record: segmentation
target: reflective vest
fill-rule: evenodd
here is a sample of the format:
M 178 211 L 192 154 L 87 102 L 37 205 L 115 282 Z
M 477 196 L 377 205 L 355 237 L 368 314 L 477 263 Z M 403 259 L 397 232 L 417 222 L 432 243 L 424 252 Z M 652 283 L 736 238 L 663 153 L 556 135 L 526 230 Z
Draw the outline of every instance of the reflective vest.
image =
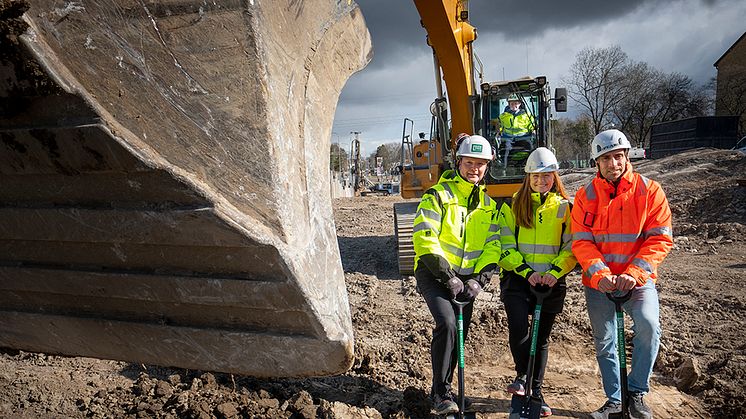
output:
M 630 162 L 616 187 L 598 174 L 586 185 L 579 190 L 576 196 L 572 213 L 573 251 L 583 270 L 583 284 L 597 289 L 599 280 L 610 275 L 628 274 L 634 278 L 642 286 L 650 277 L 654 282 L 657 278 L 657 267 L 670 251 L 673 245 L 671 222 L 671 212 L 665 195 L 659 184 L 633 171 Z
M 500 236 L 502 252 L 500 257 L 499 266 L 503 269 L 514 272 L 526 279 L 532 272 L 552 274 L 556 278 L 561 278 L 571 271 L 576 265 L 576 259 L 572 252 L 571 217 L 571 207 L 569 202 L 560 195 L 554 192 L 548 192 L 543 204 L 539 193 L 532 193 L 533 223 L 533 228 L 519 226 L 516 234 L 516 219 L 511 207 L 507 204 L 502 205 L 499 216 Z
M 487 194 L 484 186 L 476 186 L 477 190 L 472 202 L 473 209 L 469 209 L 469 199 L 475 186 L 462 178 L 453 170 L 445 171 L 437 184 L 425 192 L 416 212 L 413 231 L 413 241 L 415 252 L 415 271 L 422 256 L 428 254 L 440 256 L 450 264 L 450 268 L 461 277 L 477 274 L 490 263 L 496 263 L 500 252 L 500 245 L 497 222 L 497 211 L 495 202 Z
M 524 136 L 534 130 L 533 119 L 524 109 L 520 109 L 516 114 L 514 114 L 508 111 L 502 113 L 499 117 L 501 125 L 501 132 L 503 136 L 512 137 Z

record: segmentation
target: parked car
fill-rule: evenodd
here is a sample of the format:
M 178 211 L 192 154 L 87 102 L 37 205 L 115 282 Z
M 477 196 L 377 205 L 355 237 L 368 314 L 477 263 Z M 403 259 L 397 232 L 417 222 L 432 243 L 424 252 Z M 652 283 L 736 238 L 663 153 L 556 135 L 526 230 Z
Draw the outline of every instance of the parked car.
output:
M 640 147 L 634 147 L 630 149 L 629 154 L 629 159 L 632 160 L 636 160 L 645 159 L 646 157 L 646 152 L 644 148 Z

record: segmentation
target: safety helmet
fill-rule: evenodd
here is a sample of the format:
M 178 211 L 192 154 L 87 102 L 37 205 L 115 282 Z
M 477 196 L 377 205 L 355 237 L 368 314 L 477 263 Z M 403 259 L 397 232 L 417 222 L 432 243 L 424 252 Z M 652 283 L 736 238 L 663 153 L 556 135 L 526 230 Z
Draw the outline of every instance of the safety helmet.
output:
M 469 157 L 491 161 L 493 158 L 492 148 L 489 142 L 483 136 L 477 135 L 470 135 L 472 136 L 467 136 L 460 140 L 456 154 L 456 158 Z
M 601 132 L 595 136 L 591 143 L 591 158 L 595 160 L 602 155 L 608 152 L 620 149 L 631 149 L 631 145 L 625 134 L 618 130 L 614 129 L 610 129 Z
M 543 147 L 539 147 L 532 152 L 527 159 L 525 167 L 525 173 L 537 173 L 554 172 L 559 169 L 559 164 L 553 152 L 547 148 Z
M 508 102 L 513 101 L 521 101 L 521 100 L 517 94 L 513 93 L 512 94 L 511 93 L 507 99 Z

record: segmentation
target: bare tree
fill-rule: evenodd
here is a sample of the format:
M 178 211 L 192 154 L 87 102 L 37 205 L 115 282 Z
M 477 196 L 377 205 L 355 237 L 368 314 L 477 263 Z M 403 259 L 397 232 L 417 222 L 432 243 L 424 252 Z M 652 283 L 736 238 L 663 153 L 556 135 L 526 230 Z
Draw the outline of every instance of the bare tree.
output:
M 589 151 L 590 149 L 589 144 L 594 135 L 592 129 L 592 121 L 586 116 L 581 116 L 574 120 L 565 118 L 552 121 L 552 127 L 554 135 L 553 142 L 553 147 L 556 151 L 556 156 L 561 163 L 572 161 L 587 161 L 590 156 Z
M 606 129 L 614 123 L 614 117 L 612 112 L 616 105 L 625 98 L 628 90 L 624 78 L 629 61 L 627 54 L 618 45 L 606 48 L 586 48 L 577 53 L 576 60 L 570 69 L 570 77 L 563 82 L 568 86 L 570 98 L 583 110 L 582 114 L 588 117 L 591 121 L 594 134 Z

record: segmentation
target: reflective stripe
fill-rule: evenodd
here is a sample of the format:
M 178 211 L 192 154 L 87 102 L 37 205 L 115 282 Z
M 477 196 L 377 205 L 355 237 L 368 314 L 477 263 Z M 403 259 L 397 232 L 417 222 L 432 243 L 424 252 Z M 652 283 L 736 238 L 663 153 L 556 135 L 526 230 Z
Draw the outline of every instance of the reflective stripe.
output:
M 600 243 L 606 242 L 625 243 L 633 243 L 637 241 L 640 235 L 634 234 L 625 234 L 615 233 L 613 234 L 600 234 L 594 235 L 595 242 Z
M 485 240 L 485 245 L 494 241 L 499 241 L 500 239 L 500 235 L 496 234 L 494 234 L 490 236 Z
M 661 235 L 665 236 L 672 237 L 672 231 L 670 227 L 666 226 L 662 226 L 662 227 L 653 228 L 648 230 L 643 233 L 644 238 L 648 238 L 652 236 Z
M 566 241 L 562 246 L 561 250 L 564 251 L 571 251 L 572 247 L 572 241 Z
M 488 194 L 485 193 L 484 196 L 484 206 L 490 206 L 492 201 Z
M 566 203 L 564 203 L 560 205 L 557 212 L 557 218 L 564 218 L 566 211 L 569 205 Z
M 432 230 L 435 234 L 437 237 L 440 234 L 439 229 L 434 226 L 426 220 L 423 220 L 415 225 L 413 228 L 413 234 L 419 232 L 419 231 Z
M 608 266 L 602 262 L 597 262 L 592 265 L 586 270 L 585 275 L 590 278 L 591 277 L 596 273 L 604 269 L 608 269 Z
M 517 248 L 515 243 L 506 243 L 501 245 L 503 251 L 504 250 L 509 250 Z
M 421 215 L 424 217 L 436 222 L 440 223 L 441 221 L 441 215 L 437 212 L 435 211 L 430 209 L 420 208 L 417 212 L 415 216 L 415 218 Z
M 572 241 L 573 235 L 570 233 L 563 233 L 561 239 L 563 243 L 569 243 Z
M 535 272 L 545 272 L 549 271 L 552 267 L 552 263 L 531 262 L 527 262 Z
M 611 254 L 603 254 L 604 259 L 608 262 L 625 264 L 629 262 L 631 255 L 610 253 Z
M 461 248 L 447 243 L 441 243 L 441 247 L 449 253 L 461 259 L 466 260 L 471 260 L 479 258 L 483 252 L 483 250 L 477 250 L 466 252 Z
M 490 224 L 490 226 L 488 230 L 488 232 L 496 232 L 500 231 L 500 226 L 496 224 Z
M 632 262 L 632 264 L 642 269 L 650 274 L 652 274 L 654 269 L 648 262 L 644 260 L 639 258 L 635 258 Z
M 449 200 L 453 200 L 455 197 L 456 196 L 451 188 L 450 184 L 448 183 L 442 183 L 444 190 L 443 192 L 447 195 Z
M 595 190 L 593 186 L 593 181 L 591 180 L 585 187 L 586 198 L 589 200 L 596 200 L 596 195 Z
M 512 230 L 508 227 L 506 226 L 502 226 L 499 231 L 501 236 L 514 236 L 514 234 Z
M 559 246 L 539 244 L 521 243 L 519 241 L 518 246 L 520 252 L 524 254 L 533 254 L 554 255 L 558 254 L 559 250 Z
M 592 233 L 590 232 L 575 232 L 577 233 L 573 233 L 573 240 L 583 240 L 594 241 L 594 237 Z
M 640 186 L 638 190 L 638 195 L 639 195 L 643 196 L 647 194 L 647 190 L 650 184 L 651 180 L 646 177 L 642 175 L 639 175 L 642 181 L 643 181 L 643 185 Z

